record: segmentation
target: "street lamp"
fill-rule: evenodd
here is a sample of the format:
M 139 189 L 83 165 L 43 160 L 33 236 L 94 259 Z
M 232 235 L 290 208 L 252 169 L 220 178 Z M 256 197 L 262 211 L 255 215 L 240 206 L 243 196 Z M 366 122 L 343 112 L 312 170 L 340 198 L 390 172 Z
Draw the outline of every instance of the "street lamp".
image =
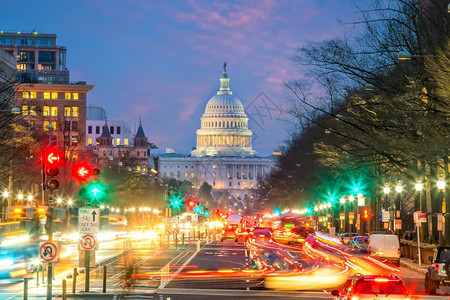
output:
M 400 51 L 397 55 L 397 58 L 400 60 L 409 60 L 413 58 L 437 58 L 437 56 L 431 55 L 418 55 L 412 54 L 408 51 L 406 50 L 402 50 L 404 51 Z
M 439 207 L 438 220 L 438 224 L 441 223 L 441 230 L 439 230 L 439 245 L 442 246 L 443 244 L 442 230 L 443 230 L 442 226 L 443 224 L 442 220 L 443 202 L 443 191 L 445 188 L 445 181 L 441 178 L 437 183 L 437 187 L 439 190 Z M 438 227 L 439 229 L 439 224 Z
M 23 195 L 22 193 L 19 193 L 18 196 L 17 195 L 19 201 L 22 201 L 24 196 Z

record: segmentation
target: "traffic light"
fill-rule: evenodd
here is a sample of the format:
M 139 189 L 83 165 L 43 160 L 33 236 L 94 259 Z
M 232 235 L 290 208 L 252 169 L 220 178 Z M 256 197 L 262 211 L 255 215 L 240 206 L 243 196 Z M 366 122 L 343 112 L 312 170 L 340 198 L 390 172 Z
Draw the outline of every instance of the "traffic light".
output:
M 72 169 L 72 176 L 76 178 L 78 182 L 85 183 L 86 183 L 90 180 L 94 181 L 98 181 L 98 177 L 100 173 L 99 169 L 90 165 L 86 163 L 81 162 L 76 164 L 75 164 Z
M 43 153 L 43 159 L 44 173 L 46 178 L 44 188 L 46 188 L 50 191 L 53 191 L 59 188 L 60 184 L 57 178 L 59 174 L 59 168 L 62 162 L 60 150 L 59 152 L 57 148 L 53 148 Z
M 210 213 L 209 212 L 206 208 L 203 213 L 204 216 L 207 217 L 208 217 Z
M 187 200 L 187 207 L 191 210 L 193 210 L 195 207 L 197 203 L 194 197 L 189 197 Z
M 197 214 L 201 214 L 203 209 L 202 208 L 201 206 L 197 206 L 194 208 L 194 212 Z
M 183 198 L 180 196 L 174 193 L 172 193 L 168 199 L 169 203 L 169 206 L 173 209 L 171 210 L 176 210 L 180 211 L 181 207 L 183 207 L 184 203 Z
M 370 210 L 368 208 L 364 208 L 362 211 L 362 217 L 364 220 L 368 220 L 370 217 Z

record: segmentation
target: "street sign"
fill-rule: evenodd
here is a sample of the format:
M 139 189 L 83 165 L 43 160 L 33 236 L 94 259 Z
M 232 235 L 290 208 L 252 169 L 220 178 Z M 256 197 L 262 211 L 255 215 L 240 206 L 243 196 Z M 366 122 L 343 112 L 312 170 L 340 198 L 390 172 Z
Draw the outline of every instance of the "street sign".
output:
M 170 236 L 172 234 L 172 230 L 168 228 L 165 230 L 165 234 L 168 236 Z
M 400 219 L 396 219 L 395 222 L 395 230 L 401 230 L 402 228 L 402 220 Z
M 389 222 L 390 220 L 390 212 L 388 211 L 382 211 L 382 222 Z
M 39 253 L 41 261 L 43 261 L 47 263 L 51 263 L 59 261 L 58 260 L 58 243 L 56 242 L 46 241 L 48 242 L 41 242 L 39 245 Z
M 95 237 L 91 234 L 85 234 L 80 238 L 80 242 L 79 247 L 80 245 L 80 250 L 90 251 L 91 250 L 96 250 L 97 248 L 97 242 Z
M 79 208 L 79 218 L 78 216 L 79 232 L 81 234 L 94 234 L 98 232 L 100 221 L 99 223 L 100 216 L 99 209 L 93 208 Z
M 171 227 L 174 223 L 174 219 L 172 218 L 164 218 L 163 222 L 166 227 Z
M 354 212 L 349 212 L 349 219 L 354 219 Z
M 340 220 L 345 220 L 345 214 L 344 213 L 340 213 Z

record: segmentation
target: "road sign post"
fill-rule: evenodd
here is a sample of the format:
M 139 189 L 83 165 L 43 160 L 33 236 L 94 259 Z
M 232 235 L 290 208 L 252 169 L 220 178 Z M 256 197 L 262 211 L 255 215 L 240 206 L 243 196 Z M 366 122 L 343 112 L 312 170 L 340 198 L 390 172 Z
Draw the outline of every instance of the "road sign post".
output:
M 89 292 L 90 286 L 90 269 L 91 251 L 96 250 L 97 246 L 97 243 L 95 235 L 98 233 L 100 222 L 100 213 L 99 209 L 95 208 L 79 208 L 79 232 L 81 237 L 79 246 L 81 250 L 85 252 L 84 260 L 86 272 L 85 273 L 85 292 Z
M 51 300 L 52 296 L 52 286 L 53 272 L 53 268 L 52 263 L 57 262 L 58 260 L 58 242 L 48 241 L 46 242 L 41 242 L 39 245 L 39 252 L 40 258 L 43 262 L 48 263 L 47 280 L 47 300 Z

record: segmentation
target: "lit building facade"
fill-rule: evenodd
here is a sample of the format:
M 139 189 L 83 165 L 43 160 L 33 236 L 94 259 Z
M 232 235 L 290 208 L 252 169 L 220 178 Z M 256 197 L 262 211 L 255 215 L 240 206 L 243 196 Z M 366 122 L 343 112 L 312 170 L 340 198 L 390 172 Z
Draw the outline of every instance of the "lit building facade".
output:
M 220 79 L 220 89 L 208 102 L 201 120 L 201 128 L 197 130 L 197 147 L 188 155 L 181 155 L 171 152 L 159 156 L 159 170 L 161 176 L 181 180 L 189 180 L 197 190 L 206 181 L 213 189 L 213 195 L 216 199 L 222 195 L 230 195 L 239 200 L 255 198 L 254 190 L 258 185 L 258 181 L 268 174 L 274 163 L 273 157 L 258 157 L 256 152 L 252 148 L 252 132 L 248 127 L 248 119 L 241 102 L 230 90 L 229 80 L 225 64 L 223 75 Z
M 86 148 L 86 105 L 88 92 L 92 89 L 94 85 L 87 85 L 85 81 L 69 82 L 69 71 L 66 67 L 66 47 L 57 45 L 55 34 L 44 34 L 36 32 L 28 33 L 11 33 L 0 31 L 0 48 L 14 56 L 16 65 L 16 89 L 14 106 L 21 110 L 21 119 L 25 120 L 31 130 L 46 133 L 50 128 L 51 132 L 44 135 L 57 142 L 66 153 L 70 152 L 75 153 Z

